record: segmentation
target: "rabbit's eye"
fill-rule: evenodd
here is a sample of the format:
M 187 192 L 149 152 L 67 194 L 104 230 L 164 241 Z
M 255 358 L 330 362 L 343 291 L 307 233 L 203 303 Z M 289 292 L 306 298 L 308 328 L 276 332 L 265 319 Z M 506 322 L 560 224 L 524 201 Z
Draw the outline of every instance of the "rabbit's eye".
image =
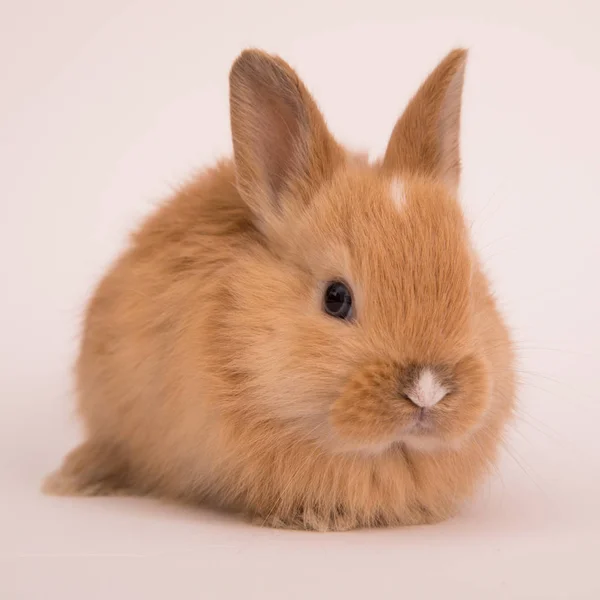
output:
M 352 296 L 348 287 L 342 282 L 335 281 L 328 284 L 324 296 L 324 309 L 327 314 L 333 317 L 345 320 L 352 318 Z

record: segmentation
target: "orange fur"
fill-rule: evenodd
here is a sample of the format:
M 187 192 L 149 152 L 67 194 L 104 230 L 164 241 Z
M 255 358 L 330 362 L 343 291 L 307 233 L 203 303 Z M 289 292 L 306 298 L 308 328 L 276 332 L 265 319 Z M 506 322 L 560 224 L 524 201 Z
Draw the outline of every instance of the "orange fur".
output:
M 47 492 L 64 494 L 141 493 L 210 503 L 250 514 L 258 523 L 330 531 L 365 526 L 434 522 L 452 515 L 493 464 L 500 437 L 513 406 L 514 384 L 511 343 L 470 242 L 456 194 L 460 171 L 459 148 L 460 101 L 466 52 L 456 49 L 433 71 L 398 122 L 383 160 L 373 165 L 342 148 L 332 137 L 308 91 L 285 61 L 257 51 L 246 51 L 235 61 L 230 78 L 234 157 L 203 173 L 151 216 L 133 238 L 130 246 L 102 280 L 88 307 L 76 373 L 79 409 L 88 438 L 45 483 Z M 402 393 L 415 369 L 430 365 L 448 385 L 449 393 L 431 411 L 431 427 L 423 432 L 414 426 L 417 408 Z M 355 321 L 345 323 L 323 313 L 322 294 L 327 282 L 338 278 L 349 284 L 354 294 Z M 397 176 L 402 186 L 403 204 L 396 205 L 389 188 Z

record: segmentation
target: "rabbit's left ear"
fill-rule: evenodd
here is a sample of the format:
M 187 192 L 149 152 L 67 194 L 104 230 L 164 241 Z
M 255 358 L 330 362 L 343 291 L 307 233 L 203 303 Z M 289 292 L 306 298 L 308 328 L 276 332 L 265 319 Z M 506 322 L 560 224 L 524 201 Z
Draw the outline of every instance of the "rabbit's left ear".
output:
M 230 73 L 230 96 L 231 122 L 238 189 L 262 227 L 268 229 L 293 203 L 306 202 L 314 189 L 332 174 L 335 166 L 342 158 L 342 151 L 327 129 L 324 119 L 311 95 L 292 68 L 280 58 L 257 50 L 246 50 L 235 61 Z
M 461 102 L 467 51 L 463 49 L 456 49 L 449 53 L 429 76 L 412 99 L 395 126 L 387 147 L 382 166 L 387 170 L 400 173 L 405 172 L 430 176 L 445 183 L 454 194 L 457 190 L 460 178 L 460 126 Z

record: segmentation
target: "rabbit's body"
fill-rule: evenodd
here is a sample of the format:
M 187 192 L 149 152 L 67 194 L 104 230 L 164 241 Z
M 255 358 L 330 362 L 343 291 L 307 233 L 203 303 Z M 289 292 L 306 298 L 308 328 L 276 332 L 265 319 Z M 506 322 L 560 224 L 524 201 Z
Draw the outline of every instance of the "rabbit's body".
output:
M 371 166 L 342 149 L 327 133 L 306 91 L 285 64 L 257 53 L 245 53 L 232 72 L 232 121 L 236 158 L 200 175 L 155 213 L 134 236 L 130 247 L 106 275 L 89 304 L 76 373 L 79 405 L 88 440 L 68 456 L 61 470 L 48 480 L 47 489 L 56 493 L 145 493 L 218 505 L 247 513 L 267 524 L 325 530 L 363 526 L 430 522 L 449 517 L 471 493 L 494 460 L 500 437 L 513 405 L 514 387 L 511 344 L 472 249 L 452 187 L 452 162 L 447 165 L 448 179 L 395 162 L 392 142 L 383 162 Z M 297 155 L 291 172 L 280 164 L 286 152 L 298 152 L 286 143 L 269 157 L 269 148 L 248 144 L 243 137 L 263 135 L 248 113 L 261 104 L 238 98 L 259 81 L 253 93 L 272 93 L 266 86 L 289 85 L 287 77 L 296 84 L 309 133 L 306 177 L 301 174 Z M 354 288 L 352 314 L 345 323 L 322 312 L 323 285 L 340 278 Z M 281 185 L 283 169 L 289 181 L 277 190 L 277 197 L 311 199 L 275 210 L 264 205 L 264 187 Z M 291 92 L 285 87 L 282 111 L 288 133 L 296 115 L 285 115 Z M 260 182 L 270 168 L 278 170 L 277 178 Z M 417 405 L 427 421 L 421 427 L 415 419 Z M 462 69 L 463 55 L 454 57 L 454 70 Z

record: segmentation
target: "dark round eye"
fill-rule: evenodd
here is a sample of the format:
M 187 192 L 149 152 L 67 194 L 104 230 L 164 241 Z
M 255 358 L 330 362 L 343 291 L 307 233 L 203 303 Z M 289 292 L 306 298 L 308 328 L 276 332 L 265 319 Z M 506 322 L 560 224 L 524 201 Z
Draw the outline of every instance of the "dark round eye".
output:
M 352 297 L 349 288 L 342 282 L 335 281 L 329 283 L 326 289 L 324 297 L 324 311 L 331 316 L 346 320 L 352 317 Z

